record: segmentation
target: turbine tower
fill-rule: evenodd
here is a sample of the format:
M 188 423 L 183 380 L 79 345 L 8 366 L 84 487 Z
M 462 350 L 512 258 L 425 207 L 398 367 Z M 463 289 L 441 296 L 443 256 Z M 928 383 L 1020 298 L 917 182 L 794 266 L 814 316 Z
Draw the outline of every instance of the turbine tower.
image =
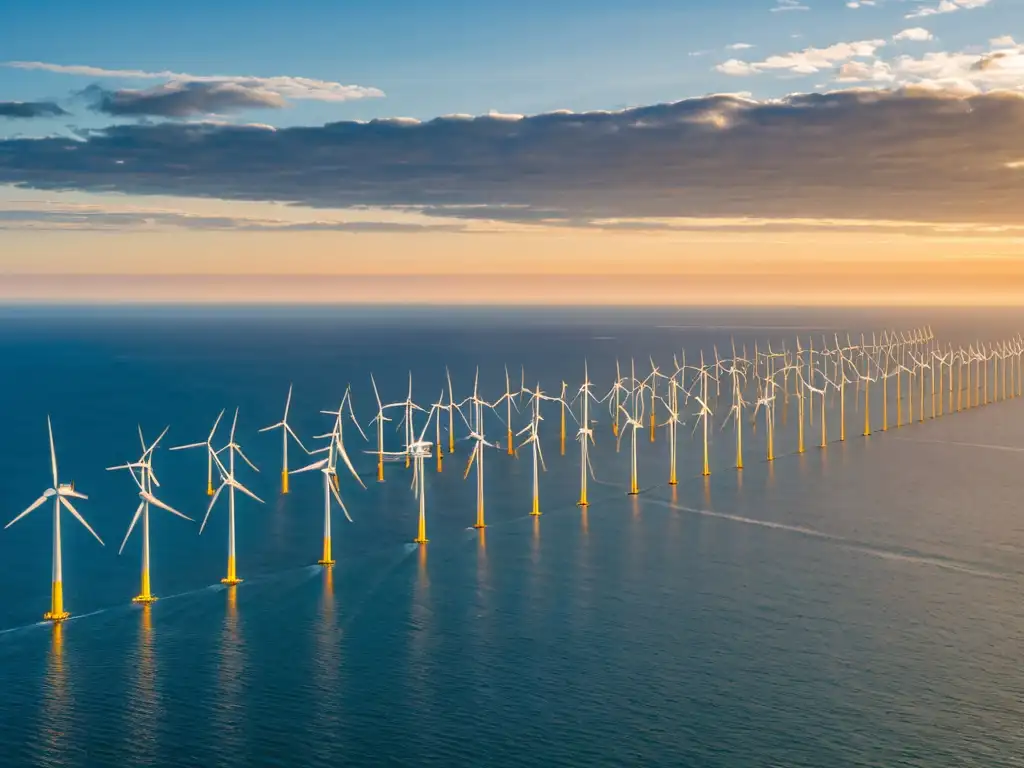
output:
M 160 486 L 152 467 L 152 456 L 155 449 L 167 432 L 167 427 L 152 444 L 147 447 L 139 425 L 139 437 L 143 452 L 140 458 L 135 462 L 108 468 L 108 471 L 128 469 L 139 490 L 140 503 L 135 512 L 118 553 L 121 554 L 137 522 L 142 519 L 142 562 L 141 589 L 139 595 L 133 598 L 133 602 L 150 603 L 158 599 L 151 593 L 150 578 L 150 542 L 149 513 L 150 505 L 158 507 L 186 520 L 195 521 L 156 498 L 153 494 L 153 486 Z
M 64 610 L 63 599 L 60 513 L 62 505 L 69 512 L 103 545 L 103 541 L 89 525 L 70 502 L 68 498 L 87 499 L 87 496 L 74 490 L 73 485 L 59 483 L 57 463 L 50 417 L 47 415 L 52 476 L 53 485 L 44 491 L 43 495 L 6 525 L 5 529 L 10 527 L 52 498 L 53 502 L 53 526 L 51 600 L 51 610 L 44 614 L 44 619 L 53 622 L 61 622 L 71 615 Z

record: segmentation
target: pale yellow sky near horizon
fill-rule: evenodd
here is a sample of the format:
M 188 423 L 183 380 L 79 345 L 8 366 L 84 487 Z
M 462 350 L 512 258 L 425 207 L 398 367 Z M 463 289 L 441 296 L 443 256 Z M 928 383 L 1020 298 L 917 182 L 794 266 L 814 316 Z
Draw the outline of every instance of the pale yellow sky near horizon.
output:
M 0 302 L 340 302 L 632 304 L 685 302 L 692 304 L 860 304 L 873 303 L 1014 304 L 1024 302 L 1024 227 L 987 228 L 983 226 L 904 222 L 725 219 L 655 219 L 627 222 L 648 229 L 547 226 L 430 217 L 416 211 L 311 209 L 278 204 L 29 191 L 0 187 L 0 210 L 15 218 L 0 224 Z M 281 231 L 279 225 L 350 224 L 414 225 L 425 229 L 401 232 Z M 197 229 L 195 217 L 230 217 L 235 224 Z M 107 228 L 108 216 L 128 216 Z M 259 227 L 258 231 L 238 231 L 236 224 Z M 463 232 L 436 228 L 446 226 L 467 227 Z

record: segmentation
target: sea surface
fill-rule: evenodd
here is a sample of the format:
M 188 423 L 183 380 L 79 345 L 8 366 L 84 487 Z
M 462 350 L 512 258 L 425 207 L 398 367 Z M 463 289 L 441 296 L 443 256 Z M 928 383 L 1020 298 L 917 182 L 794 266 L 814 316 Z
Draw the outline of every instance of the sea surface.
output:
M 62 516 L 65 605 L 73 617 L 59 628 L 40 622 L 49 605 L 52 513 L 47 505 L 0 534 L 0 766 L 440 766 L 977 767 L 1024 766 L 1024 517 L 1024 398 L 896 428 L 894 389 L 883 433 L 880 392 L 872 392 L 873 435 L 864 439 L 862 405 L 847 401 L 847 440 L 839 443 L 838 403 L 829 401 L 827 448 L 820 449 L 820 415 L 807 428 L 807 452 L 796 456 L 796 402 L 777 410 L 776 461 L 765 462 L 764 427 L 745 424 L 745 470 L 735 471 L 733 426 L 720 429 L 729 396 L 715 403 L 710 479 L 704 479 L 691 401 L 680 431 L 679 486 L 669 488 L 667 434 L 642 435 L 639 447 L 640 496 L 628 497 L 628 442 L 617 452 L 607 408 L 597 407 L 589 510 L 577 507 L 580 450 L 571 433 L 561 455 L 558 406 L 544 405 L 541 517 L 531 517 L 531 461 L 492 449 L 485 461 L 486 530 L 474 530 L 476 483 L 462 479 L 470 444 L 461 440 L 439 474 L 429 461 L 426 488 L 429 545 L 418 547 L 410 470 L 388 463 L 385 484 L 374 482 L 371 371 L 387 401 L 403 400 L 411 371 L 414 400 L 428 407 L 440 396 L 448 366 L 458 399 L 469 395 L 478 365 L 481 396 L 493 400 L 522 379 L 551 393 L 579 388 L 585 361 L 600 396 L 611 386 L 615 363 L 670 367 L 673 355 L 787 341 L 929 325 L 953 343 L 999 339 L 1024 330 L 1024 313 L 998 311 L 611 310 L 9 307 L 0 309 L 0 517 L 5 524 L 50 486 L 46 415 L 52 416 L 61 479 L 90 496 L 75 504 L 105 542 L 104 548 L 69 514 Z M 289 383 L 295 384 L 290 421 L 307 446 L 327 430 L 347 385 L 369 443 L 348 423 L 344 436 L 366 489 L 342 473 L 339 489 L 354 522 L 333 508 L 334 567 L 320 568 L 323 498 L 318 473 L 293 475 L 291 494 L 280 496 L 280 435 L 256 430 L 280 420 Z M 206 463 L 201 451 L 169 452 L 171 445 L 204 440 L 219 410 L 238 407 L 237 440 L 261 472 L 239 465 L 237 477 L 263 499 L 237 500 L 238 587 L 225 588 L 227 507 L 219 500 L 201 537 L 198 522 L 207 512 Z M 116 554 L 139 499 L 128 474 L 104 469 L 139 456 L 137 424 L 149 439 L 171 426 L 154 459 L 161 499 L 198 521 L 151 511 L 153 606 L 139 608 L 140 531 Z M 506 425 L 488 415 L 487 438 L 504 443 Z M 390 449 L 401 448 L 397 413 L 386 434 Z

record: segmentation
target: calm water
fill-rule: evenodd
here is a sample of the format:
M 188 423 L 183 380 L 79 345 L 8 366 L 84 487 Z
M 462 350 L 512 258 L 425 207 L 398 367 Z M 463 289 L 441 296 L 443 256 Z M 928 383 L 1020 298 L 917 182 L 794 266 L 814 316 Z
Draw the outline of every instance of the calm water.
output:
M 65 604 L 75 617 L 59 629 L 37 624 L 49 601 L 50 514 L 43 509 L 0 535 L 0 748 L 3 766 L 543 765 L 788 766 L 1024 766 L 1024 682 L 1019 663 L 1022 632 L 1024 401 L 1015 400 L 861 439 L 862 413 L 848 402 L 848 441 L 817 449 L 819 424 L 808 428 L 808 453 L 795 457 L 795 404 L 778 420 L 776 463 L 764 463 L 763 429 L 747 435 L 743 476 L 732 470 L 733 434 L 714 430 L 711 482 L 699 478 L 700 456 L 686 426 L 677 491 L 667 488 L 667 436 L 641 441 L 641 497 L 629 499 L 627 451 L 616 454 L 607 412 L 599 412 L 590 511 L 577 509 L 578 451 L 574 442 L 559 456 L 557 409 L 547 409 L 542 431 L 549 470 L 541 479 L 542 518 L 530 518 L 530 463 L 493 452 L 487 456 L 487 530 L 473 531 L 475 484 L 462 481 L 468 445 L 427 478 L 429 546 L 414 547 L 415 507 L 406 470 L 389 464 L 386 484 L 373 483 L 374 457 L 356 458 L 368 490 L 342 476 L 342 493 L 356 522 L 334 515 L 334 569 L 319 569 L 322 489 L 316 474 L 294 476 L 291 496 L 278 496 L 280 437 L 255 431 L 279 419 L 289 381 L 296 383 L 291 422 L 303 438 L 324 431 L 348 381 L 364 425 L 374 415 L 368 374 L 373 371 L 387 399 L 401 400 L 411 368 L 417 401 L 435 401 L 449 365 L 458 397 L 468 395 L 477 363 L 485 398 L 504 391 L 503 365 L 552 391 L 580 382 L 584 357 L 602 393 L 613 378 L 615 356 L 670 363 L 673 351 L 789 337 L 931 323 L 938 335 L 955 341 L 1006 336 L 1023 326 L 1021 314 L 595 311 L 568 313 L 293 310 L 5 310 L 0 313 L 0 515 L 5 523 L 36 498 L 48 483 L 45 415 L 53 415 L 61 477 L 91 496 L 78 507 L 107 543 L 103 549 L 69 516 L 63 517 Z M 153 607 L 135 607 L 140 557 L 137 535 L 116 555 L 137 501 L 129 476 L 102 468 L 137 457 L 136 422 L 151 436 L 170 423 L 166 445 L 203 440 L 217 411 L 240 406 L 239 442 L 263 472 L 237 472 L 267 503 L 238 501 L 239 588 L 224 589 L 227 509 L 216 508 L 206 531 L 156 509 L 152 513 Z M 161 498 L 200 520 L 205 512 L 205 460 L 201 453 L 160 451 L 156 455 Z M 369 446 L 346 429 L 352 455 Z M 830 439 L 839 437 L 836 411 L 830 411 Z M 494 419 L 487 434 L 502 439 L 505 428 Z

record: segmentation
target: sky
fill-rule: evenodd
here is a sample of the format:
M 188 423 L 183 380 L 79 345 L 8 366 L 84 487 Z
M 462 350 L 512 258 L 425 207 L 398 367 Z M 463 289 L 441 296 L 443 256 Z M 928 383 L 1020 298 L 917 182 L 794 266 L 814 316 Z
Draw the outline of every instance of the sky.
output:
M 304 2 L 299 9 L 283 2 L 70 3 L 39 0 L 6 9 L 0 31 L 0 302 L 275 302 L 849 304 L 1020 303 L 1024 289 L 1024 0 L 592 0 Z

